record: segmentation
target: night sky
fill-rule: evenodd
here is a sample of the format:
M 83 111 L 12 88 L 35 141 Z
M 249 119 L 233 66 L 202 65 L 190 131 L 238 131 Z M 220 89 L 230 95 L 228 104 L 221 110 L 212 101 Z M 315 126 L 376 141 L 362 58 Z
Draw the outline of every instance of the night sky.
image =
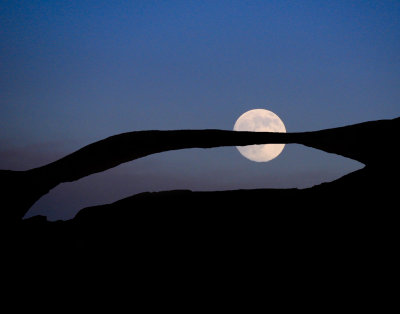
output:
M 261 108 L 271 110 L 282 119 L 288 132 L 309 131 L 380 119 L 400 117 L 400 1 L 394 1 L 183 1 L 38 1 L 0 1 L 0 169 L 25 170 L 51 162 L 90 143 L 122 132 L 156 129 L 232 129 L 237 118 L 248 109 Z M 242 157 L 234 147 L 175 151 L 150 156 L 86 178 L 76 182 L 60 185 L 36 203 L 26 217 L 41 214 L 52 220 L 72 218 L 82 207 L 113 202 L 139 192 L 178 189 L 207 190 L 307 187 L 335 179 L 362 166 L 357 162 L 297 145 L 287 145 L 279 157 L 268 163 L 254 163 Z M 371 149 L 380 144 L 371 142 Z

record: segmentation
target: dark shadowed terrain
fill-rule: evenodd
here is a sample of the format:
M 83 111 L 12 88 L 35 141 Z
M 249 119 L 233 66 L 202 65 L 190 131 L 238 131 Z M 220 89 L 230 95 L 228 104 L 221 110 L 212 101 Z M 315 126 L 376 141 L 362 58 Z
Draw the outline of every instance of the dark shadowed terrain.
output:
M 397 201 L 399 169 L 397 150 L 400 123 L 398 119 L 375 121 L 349 126 L 313 132 L 283 134 L 240 132 L 213 130 L 152 131 L 127 133 L 114 136 L 88 146 L 51 164 L 24 172 L 1 171 L 2 212 L 1 220 L 5 233 L 4 240 L 6 250 L 22 255 L 29 260 L 39 256 L 51 256 L 53 260 L 68 258 L 82 259 L 92 255 L 118 259 L 123 253 L 132 257 L 139 272 L 187 272 L 199 277 L 218 273 L 232 280 L 239 268 L 242 277 L 244 268 L 248 276 L 270 276 L 283 281 L 300 282 L 312 279 L 314 285 L 343 280 L 355 280 L 358 285 L 381 283 L 382 278 L 389 278 L 397 261 Z M 24 214 L 36 200 L 60 183 L 77 180 L 83 177 L 150 154 L 176 149 L 195 147 L 211 148 L 220 146 L 257 144 L 262 143 L 297 143 L 364 162 L 365 167 L 336 180 L 305 189 L 270 189 L 197 192 L 182 190 L 137 194 L 114 203 L 82 209 L 72 220 L 50 222 L 40 216 L 22 220 Z

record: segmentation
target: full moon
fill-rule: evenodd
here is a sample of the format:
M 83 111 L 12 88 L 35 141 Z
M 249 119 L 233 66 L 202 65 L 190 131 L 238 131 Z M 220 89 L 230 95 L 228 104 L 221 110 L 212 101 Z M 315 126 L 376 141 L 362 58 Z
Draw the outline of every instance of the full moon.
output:
M 284 124 L 280 118 L 274 113 L 268 110 L 262 109 L 253 109 L 242 114 L 237 120 L 234 126 L 233 131 L 272 132 L 286 133 L 286 129 Z M 242 155 L 248 159 L 257 162 L 267 162 L 277 157 L 282 151 L 285 145 L 286 144 L 263 144 L 259 145 L 237 146 L 237 148 Z

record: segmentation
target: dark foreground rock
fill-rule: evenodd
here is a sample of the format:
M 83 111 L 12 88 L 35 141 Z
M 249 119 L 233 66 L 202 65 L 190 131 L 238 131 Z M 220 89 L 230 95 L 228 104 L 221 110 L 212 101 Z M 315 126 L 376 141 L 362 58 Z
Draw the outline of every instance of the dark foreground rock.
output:
M 18 224 L 18 241 L 13 245 L 24 250 L 66 252 L 85 254 L 92 251 L 134 250 L 145 250 L 147 254 L 164 253 L 181 255 L 192 254 L 222 254 L 222 252 L 241 253 L 235 258 L 243 258 L 252 252 L 256 254 L 264 254 L 267 248 L 279 249 L 286 253 L 296 251 L 313 255 L 344 252 L 350 256 L 360 251 L 371 252 L 373 248 L 381 250 L 394 244 L 393 225 L 396 221 L 395 188 L 372 170 L 365 168 L 330 183 L 325 183 L 309 189 L 275 189 L 241 190 L 210 192 L 194 192 L 187 190 L 143 193 L 106 205 L 85 208 L 78 213 L 75 218 L 67 221 L 48 222 L 45 217 L 33 217 Z M 370 183 L 373 176 L 375 183 Z
M 235 146 L 271 143 L 300 144 L 353 159 L 377 169 L 383 167 L 385 171 L 398 168 L 397 161 L 397 145 L 400 132 L 400 118 L 390 120 L 371 121 L 350 126 L 311 132 L 293 133 L 241 132 L 218 130 L 188 130 L 166 131 L 142 131 L 125 133 L 113 136 L 86 146 L 79 150 L 56 161 L 38 168 L 22 171 L 0 170 L 0 196 L 3 207 L 0 216 L 1 222 L 7 223 L 18 222 L 37 200 L 59 184 L 78 180 L 86 176 L 109 169 L 123 163 L 147 156 L 151 154 L 188 148 L 209 148 L 225 146 Z
M 86 273 L 101 265 L 98 276 L 103 279 L 105 273 L 123 278 L 131 273 L 129 284 L 143 288 L 156 283 L 168 292 L 175 283 L 186 291 L 196 285 L 197 290 L 218 292 L 218 282 L 225 289 L 250 289 L 260 294 L 266 286 L 280 297 L 308 294 L 313 300 L 330 296 L 330 302 L 334 302 L 337 295 L 376 297 L 380 294 L 389 295 L 391 285 L 398 267 L 398 232 L 397 203 L 399 170 L 396 153 L 399 119 L 364 124 L 314 133 L 286 137 L 287 142 L 298 142 L 330 152 L 336 152 L 363 162 L 366 166 L 337 180 L 307 189 L 269 189 L 208 192 L 194 192 L 187 190 L 143 193 L 109 204 L 82 209 L 72 220 L 48 222 L 45 217 L 39 216 L 24 220 L 3 220 L 3 261 L 19 262 L 19 272 L 29 269 L 38 274 L 32 264 L 40 265 L 41 272 L 48 272 L 49 266 L 58 267 L 57 274 L 72 267 Z M 85 151 L 50 166 L 64 174 L 62 164 L 79 165 L 72 174 L 78 177 L 88 174 L 81 167 L 79 161 L 87 162 L 92 154 Z M 62 179 L 53 177 L 51 182 L 45 175 L 43 182 L 38 185 L 29 202 Z M 385 145 L 384 152 L 372 149 L 378 141 Z M 15 194 L 7 199 L 23 198 L 23 194 Z M 122 150 L 117 161 L 124 160 Z M 98 165 L 111 164 L 98 161 Z M 270 133 L 265 135 L 272 141 Z M 266 141 L 257 137 L 256 141 Z

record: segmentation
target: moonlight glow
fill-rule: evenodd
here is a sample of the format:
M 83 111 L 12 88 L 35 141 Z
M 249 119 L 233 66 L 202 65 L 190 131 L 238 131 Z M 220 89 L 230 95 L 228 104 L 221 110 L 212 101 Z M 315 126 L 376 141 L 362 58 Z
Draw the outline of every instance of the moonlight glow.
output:
M 281 119 L 274 113 L 268 110 L 262 109 L 255 109 L 246 112 L 239 117 L 234 126 L 234 131 L 243 131 L 266 132 L 275 132 L 286 133 L 286 129 Z M 260 162 L 267 162 L 277 157 L 282 151 L 285 145 L 283 144 L 265 144 L 261 145 L 256 145 L 240 146 L 236 147 L 243 156 L 253 161 Z

